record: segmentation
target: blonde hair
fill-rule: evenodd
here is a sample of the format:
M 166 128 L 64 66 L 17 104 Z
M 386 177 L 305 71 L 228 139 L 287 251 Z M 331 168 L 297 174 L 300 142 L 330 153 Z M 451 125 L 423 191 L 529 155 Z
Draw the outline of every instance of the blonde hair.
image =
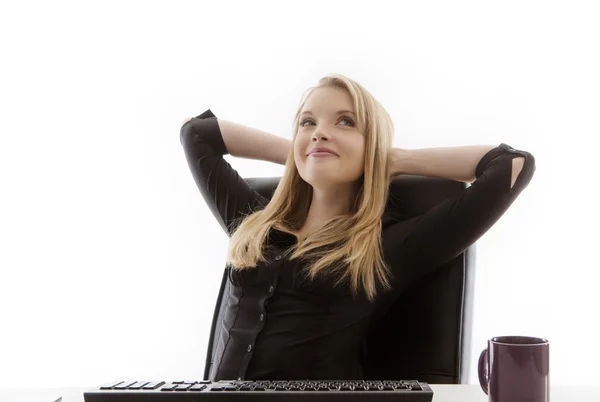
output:
M 359 179 L 362 183 L 359 189 L 350 215 L 337 216 L 327 221 L 324 226 L 305 239 L 301 240 L 290 249 L 290 260 L 300 258 L 314 261 L 307 267 L 306 276 L 312 280 L 320 274 L 332 275 L 337 278 L 336 285 L 348 280 L 353 297 L 362 289 L 371 303 L 376 297 L 378 284 L 390 290 L 390 271 L 383 257 L 381 234 L 381 218 L 387 203 L 390 182 L 389 151 L 392 147 L 394 127 L 390 116 L 380 103 L 360 84 L 340 74 L 331 74 L 320 79 L 317 86 L 308 88 L 302 98 L 293 123 L 293 144 L 298 131 L 300 113 L 307 99 L 316 88 L 335 87 L 346 90 L 352 100 L 358 121 L 357 125 L 365 136 L 364 175 Z M 291 145 L 283 175 L 269 203 L 265 208 L 242 217 L 233 225 L 237 227 L 231 236 L 227 259 L 232 268 L 238 270 L 255 268 L 258 262 L 266 262 L 263 252 L 271 227 L 292 234 L 304 225 L 312 199 L 312 186 L 301 178 L 295 163 L 293 146 Z

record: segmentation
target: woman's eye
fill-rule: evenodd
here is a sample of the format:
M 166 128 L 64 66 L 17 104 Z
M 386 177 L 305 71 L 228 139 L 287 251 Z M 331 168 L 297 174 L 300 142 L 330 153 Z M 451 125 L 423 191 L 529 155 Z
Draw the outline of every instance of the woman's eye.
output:
M 345 120 L 349 122 L 352 127 L 354 125 L 354 123 L 351 119 L 347 118 L 343 118 L 339 121 L 341 121 Z M 309 122 L 313 123 L 311 122 L 313 121 L 309 119 L 305 119 L 307 120 L 303 120 L 300 124 L 300 127 L 304 127 L 304 123 Z

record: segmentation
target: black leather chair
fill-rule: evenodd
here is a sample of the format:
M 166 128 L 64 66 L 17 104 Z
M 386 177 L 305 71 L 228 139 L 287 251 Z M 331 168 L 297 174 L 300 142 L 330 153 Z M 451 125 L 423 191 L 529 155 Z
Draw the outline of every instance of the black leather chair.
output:
M 373 324 L 363 346 L 362 362 L 365 379 L 414 379 L 432 384 L 468 384 L 470 357 L 475 265 L 475 244 L 461 255 L 430 273 L 404 292 L 382 319 Z M 390 184 L 390 193 L 387 207 L 396 215 L 407 218 L 422 214 L 445 199 L 457 195 L 466 188 L 469 184 L 440 178 L 410 175 L 401 175 L 394 178 Z M 205 366 L 204 379 L 208 379 L 213 355 L 213 344 L 217 337 L 215 331 L 220 325 L 226 300 L 223 296 L 229 292 L 227 267 L 224 272 L 213 319 Z M 270 199 L 281 177 L 245 178 L 257 192 Z

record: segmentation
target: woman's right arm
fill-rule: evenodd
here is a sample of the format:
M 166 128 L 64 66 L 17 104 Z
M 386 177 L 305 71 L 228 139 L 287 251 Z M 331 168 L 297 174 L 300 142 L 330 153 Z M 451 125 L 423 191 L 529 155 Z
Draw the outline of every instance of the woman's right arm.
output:
M 237 157 L 267 161 L 278 164 L 285 165 L 291 144 L 291 140 L 271 134 L 262 130 L 219 118 L 217 122 L 225 144 L 228 153 L 233 156 Z
M 234 228 L 233 223 L 240 218 L 267 205 L 268 200 L 253 189 L 222 156 L 226 154 L 249 158 L 260 159 L 284 164 L 289 149 L 284 139 L 255 129 L 247 132 L 243 125 L 220 121 L 210 109 L 184 123 L 180 130 L 180 140 L 192 175 L 202 195 L 213 214 L 225 231 L 230 237 Z

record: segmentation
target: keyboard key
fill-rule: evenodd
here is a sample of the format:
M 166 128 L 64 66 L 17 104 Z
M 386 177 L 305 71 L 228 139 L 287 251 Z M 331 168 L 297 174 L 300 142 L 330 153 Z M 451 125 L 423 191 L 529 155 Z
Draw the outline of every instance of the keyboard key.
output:
M 100 386 L 100 389 L 111 389 L 115 386 L 122 383 L 124 381 L 111 381 L 113 382 L 106 383 Z
M 193 384 L 189 389 L 189 391 L 201 391 L 207 388 L 207 386 L 203 384 Z
M 151 381 L 142 387 L 142 389 L 148 390 L 155 389 L 164 384 L 166 383 L 163 381 Z
M 192 384 L 187 384 L 183 383 L 185 384 L 178 384 L 176 388 L 173 390 L 178 391 L 187 391 L 189 387 L 190 388 Z
M 140 389 L 150 381 L 138 381 L 129 387 L 128 389 Z
M 161 389 L 161 391 L 173 391 L 179 384 L 172 383 L 164 385 Z
M 126 389 L 131 385 L 136 383 L 138 381 L 126 381 L 120 384 L 115 386 L 114 389 Z

